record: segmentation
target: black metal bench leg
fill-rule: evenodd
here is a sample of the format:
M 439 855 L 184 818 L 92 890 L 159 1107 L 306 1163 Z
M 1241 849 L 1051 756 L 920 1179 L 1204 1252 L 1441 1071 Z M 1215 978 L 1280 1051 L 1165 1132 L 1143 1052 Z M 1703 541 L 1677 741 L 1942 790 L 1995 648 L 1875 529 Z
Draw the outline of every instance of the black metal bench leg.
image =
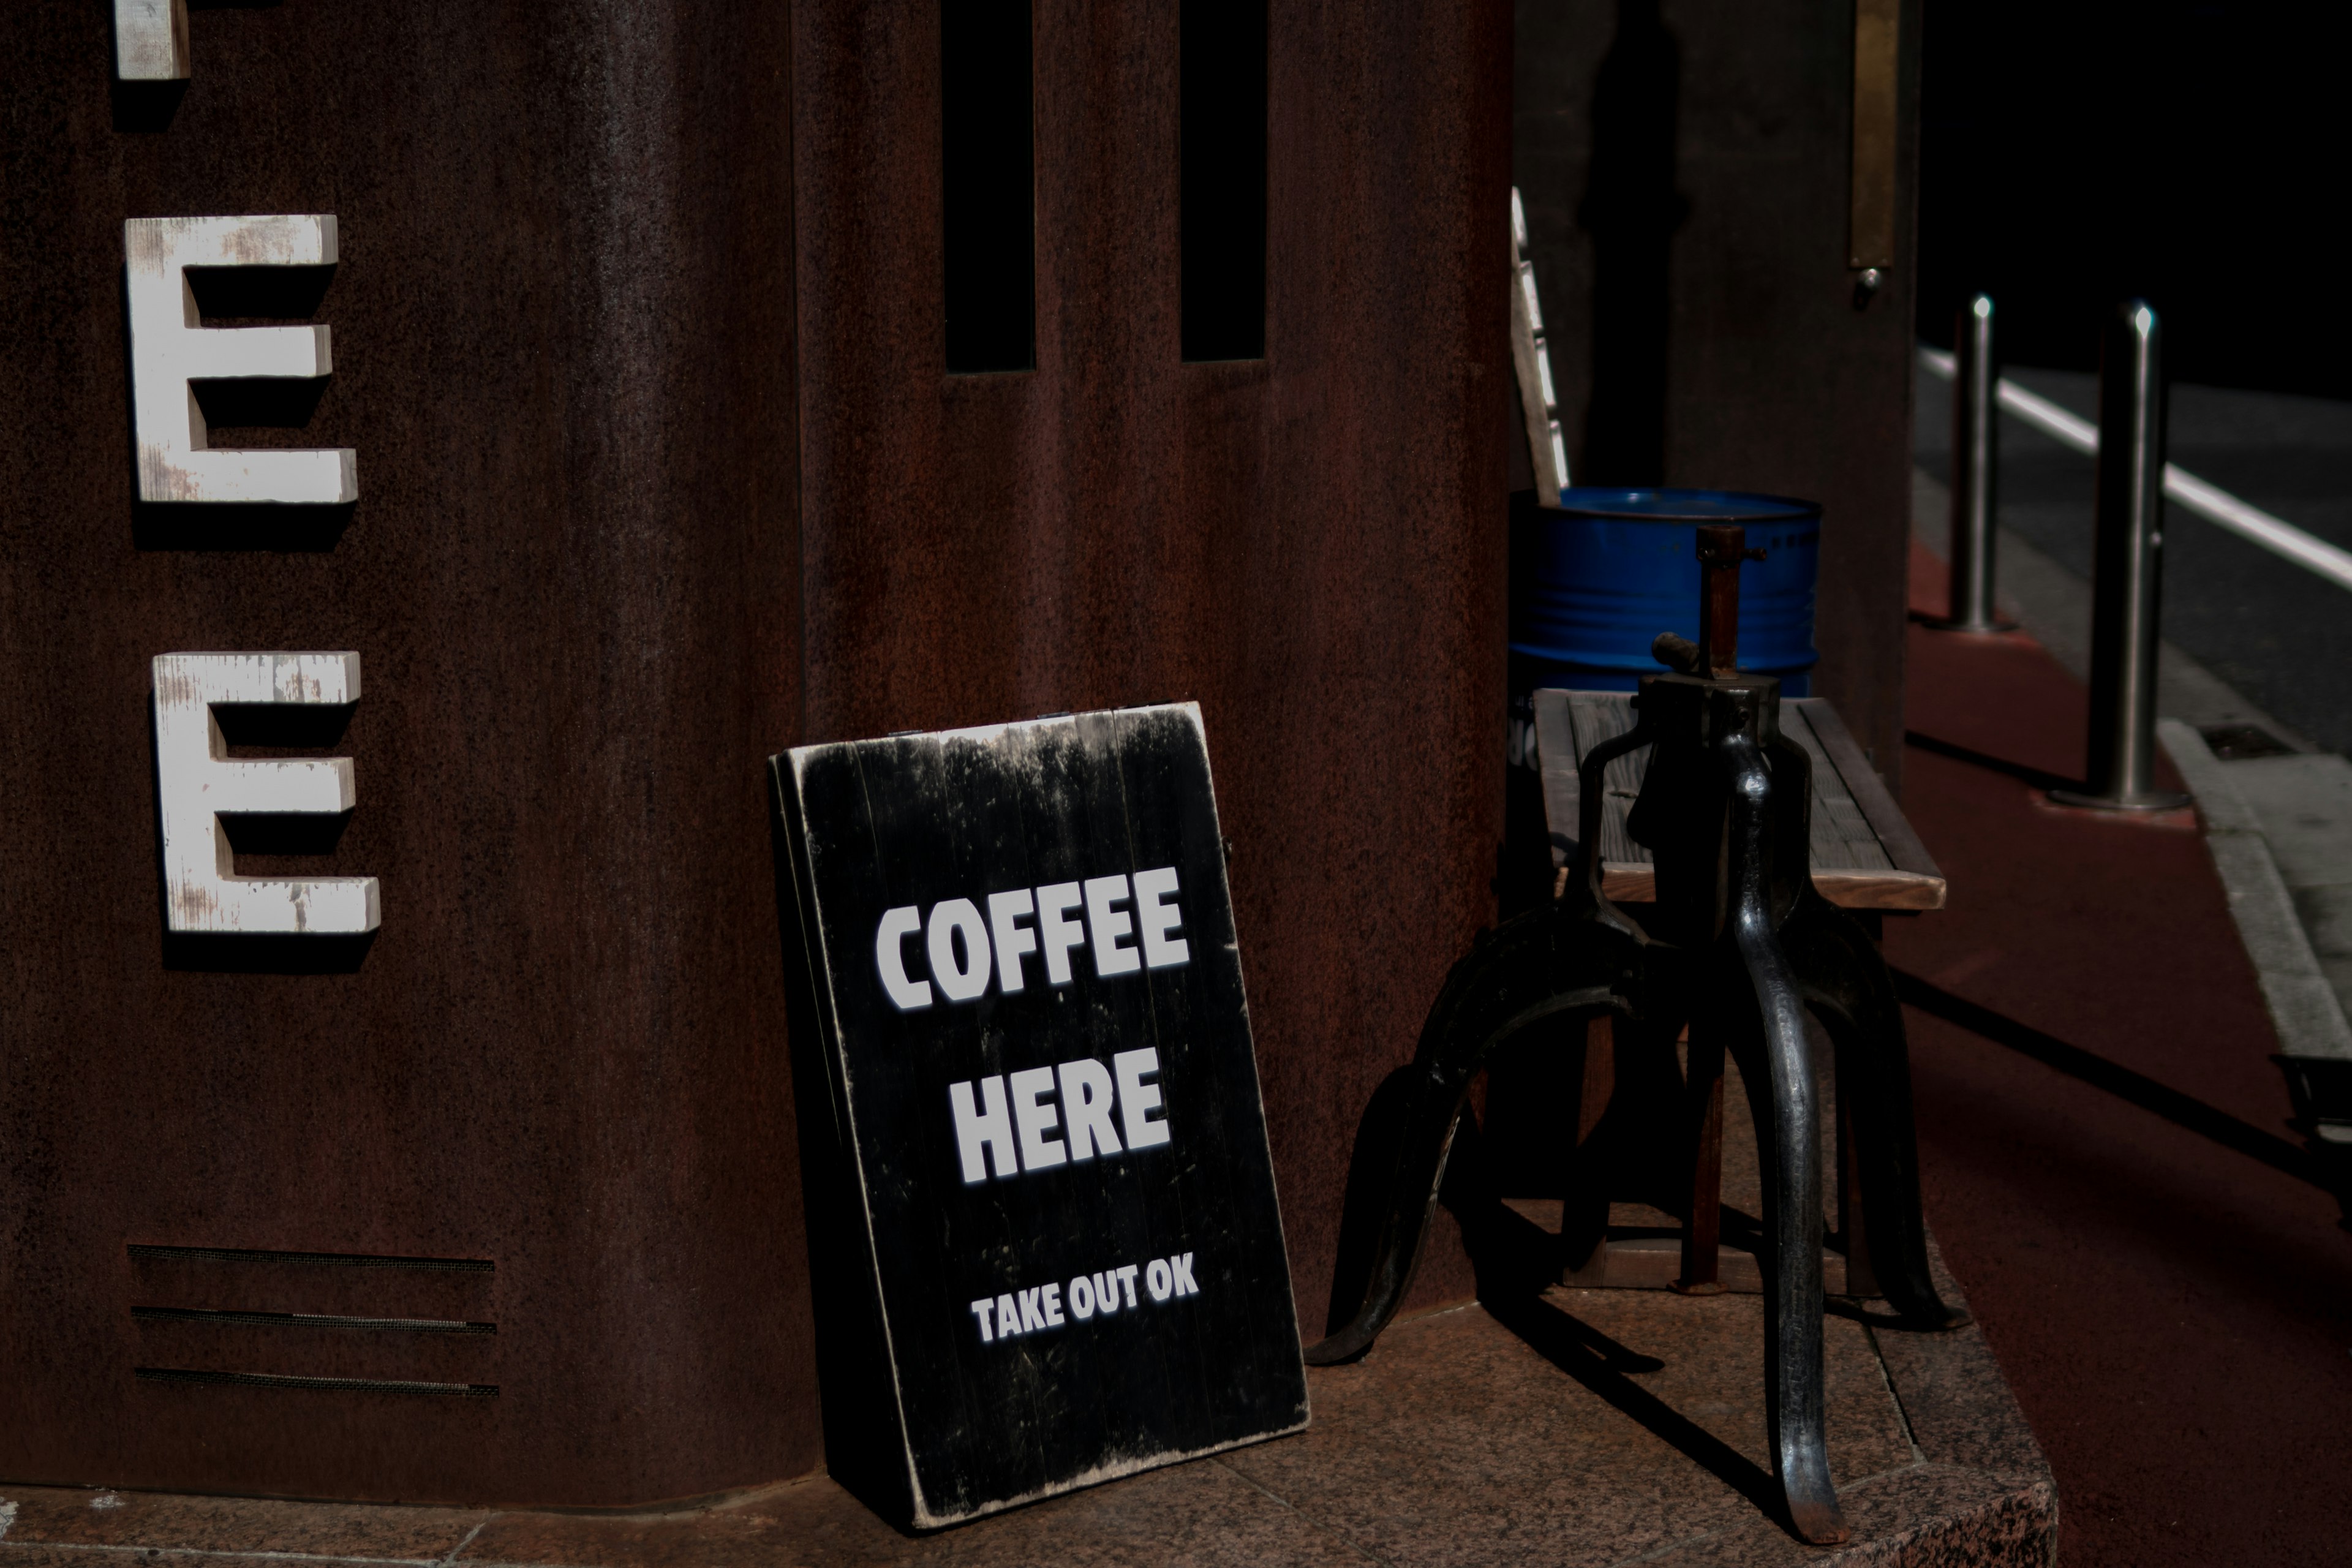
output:
M 1689 1038 L 1684 1113 L 1689 1142 L 1690 1191 L 1685 1210 L 1680 1273 L 1674 1288 L 1685 1294 L 1714 1294 L 1721 1292 L 1719 1263 L 1725 1049 L 1721 1034 L 1710 1020 L 1695 1020 Z
M 1906 1039 L 1900 1005 L 1883 959 L 1857 921 L 1822 900 L 1807 900 L 1782 928 L 1781 938 L 1805 994 L 1835 1043 L 1840 1101 L 1853 1142 L 1870 1270 L 1889 1305 L 1912 1325 L 1934 1331 L 1969 1323 L 1969 1315 L 1941 1301 L 1928 1269 Z
M 1611 1173 L 1607 1157 L 1615 1140 L 1606 1131 L 1616 1093 L 1616 1032 L 1620 1022 L 1613 1014 L 1597 1014 L 1568 1028 L 1582 1031 L 1581 1067 L 1574 1122 L 1577 1144 L 1570 1152 L 1559 1236 L 1562 1282 L 1570 1285 L 1602 1287 L 1607 1279 Z M 1573 1037 L 1563 1037 L 1562 1044 L 1573 1049 Z
M 1399 1309 L 1443 1179 L 1455 1129 L 1472 1079 L 1498 1042 L 1543 1017 L 1616 1005 L 1616 986 L 1635 965 L 1628 938 L 1605 927 L 1547 908 L 1522 916 L 1485 935 L 1452 973 L 1424 1028 L 1413 1066 L 1411 1089 L 1388 1161 L 1365 1298 L 1344 1328 L 1305 1351 L 1307 1363 L 1322 1366 L 1346 1361 L 1366 1351 Z
M 1715 742 L 1729 782 L 1730 895 L 1723 963 L 1745 973 L 1725 973 L 1709 990 L 1722 1012 L 1727 1043 L 1740 1059 L 1756 1126 L 1762 1170 L 1767 1244 L 1759 1259 L 1765 1277 L 1768 1420 L 1775 1469 L 1795 1532 L 1810 1542 L 1827 1545 L 1849 1538 L 1826 1459 L 1822 1314 L 1822 1194 L 1819 1102 L 1803 1023 L 1804 997 L 1771 923 L 1765 862 L 1772 790 L 1754 734 L 1740 731 Z

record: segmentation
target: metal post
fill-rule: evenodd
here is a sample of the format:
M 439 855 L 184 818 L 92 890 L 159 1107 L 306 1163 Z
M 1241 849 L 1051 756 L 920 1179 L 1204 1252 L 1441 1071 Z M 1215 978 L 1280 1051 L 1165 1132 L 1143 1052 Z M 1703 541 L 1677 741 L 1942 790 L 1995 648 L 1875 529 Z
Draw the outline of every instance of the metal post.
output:
M 1969 633 L 2010 629 L 1997 616 L 1995 601 L 1995 552 L 1999 370 L 1994 350 L 1992 300 L 1979 292 L 1961 307 L 1956 317 L 1952 438 L 1953 469 L 1950 494 L 1949 614 L 1942 627 Z
M 2101 364 L 2088 783 L 2085 791 L 2053 791 L 2053 798 L 2067 805 L 2137 811 L 2167 810 L 2187 805 L 2188 795 L 2154 788 L 2154 727 L 2159 621 L 2166 395 L 2160 369 L 2158 319 L 2146 301 L 2135 300 L 2120 306 L 2104 341 Z

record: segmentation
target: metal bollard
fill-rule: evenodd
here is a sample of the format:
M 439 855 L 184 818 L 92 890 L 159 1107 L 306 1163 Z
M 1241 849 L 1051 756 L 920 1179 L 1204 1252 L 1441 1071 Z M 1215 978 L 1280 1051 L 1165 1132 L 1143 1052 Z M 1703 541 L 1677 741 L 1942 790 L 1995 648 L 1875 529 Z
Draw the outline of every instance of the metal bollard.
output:
M 2161 378 L 2158 319 L 2144 300 L 2120 306 L 2103 342 L 2100 384 L 2088 784 L 2083 791 L 2052 791 L 2052 798 L 2064 805 L 2117 810 L 2151 811 L 2173 809 L 2189 804 L 2187 795 L 2153 787 L 2155 705 L 2159 626 L 2166 391 Z
M 1980 292 L 1962 305 L 1956 317 L 1950 526 L 1948 617 L 1937 624 L 1943 629 L 1979 633 L 2011 629 L 1997 614 L 1995 601 L 1995 548 L 1999 371 L 1994 351 L 1992 300 Z

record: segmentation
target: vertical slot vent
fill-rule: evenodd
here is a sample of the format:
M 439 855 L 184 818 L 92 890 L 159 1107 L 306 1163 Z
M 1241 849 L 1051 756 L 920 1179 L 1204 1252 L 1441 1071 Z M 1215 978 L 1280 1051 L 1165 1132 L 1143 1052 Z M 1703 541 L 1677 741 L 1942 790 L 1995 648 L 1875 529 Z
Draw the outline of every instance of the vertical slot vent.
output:
M 1267 149 L 1267 9 L 1265 0 L 1181 0 L 1181 237 L 1182 358 L 1189 362 L 1260 358 L 1265 351 Z
M 944 325 L 947 371 L 955 374 L 1028 370 L 1034 364 L 1034 256 L 1032 24 L 1030 0 L 940 0 L 941 169 Z

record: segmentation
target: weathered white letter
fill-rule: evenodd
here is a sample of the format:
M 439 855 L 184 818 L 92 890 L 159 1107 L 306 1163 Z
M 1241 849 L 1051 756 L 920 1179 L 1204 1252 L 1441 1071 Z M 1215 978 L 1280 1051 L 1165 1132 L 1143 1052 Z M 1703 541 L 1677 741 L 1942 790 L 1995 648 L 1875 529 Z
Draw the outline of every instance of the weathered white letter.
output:
M 184 79 L 191 76 L 185 0 L 113 0 L 118 77 L 126 82 Z
M 377 929 L 380 919 L 378 882 L 372 876 L 282 879 L 236 877 L 221 814 L 342 813 L 355 805 L 354 769 L 349 758 L 229 760 L 213 705 L 294 702 L 342 705 L 360 696 L 360 659 L 356 652 L 316 653 L 164 654 L 153 659 L 153 707 L 169 929 L 182 932 L 359 934 Z
M 355 452 L 347 448 L 213 450 L 193 386 L 194 381 L 250 378 L 315 379 L 332 373 L 329 327 L 322 325 L 205 329 L 185 275 L 188 268 L 329 266 L 337 260 L 337 225 L 333 215 L 130 219 L 124 224 L 140 499 L 151 502 L 258 502 L 339 504 L 356 499 Z
M 1162 1108 L 1163 1097 L 1160 1087 L 1143 1082 L 1146 1078 L 1158 1078 L 1160 1067 L 1156 1047 L 1144 1047 L 1113 1054 L 1112 1064 L 1120 1111 L 1129 1151 L 1169 1144 L 1172 1137 L 1164 1112 L 1158 1121 L 1146 1120 L 1151 1111 Z
M 1136 872 L 1132 880 L 1139 935 L 1146 965 L 1154 969 L 1189 963 L 1189 943 L 1182 937 L 1171 937 L 1169 932 L 1181 928 L 1182 911 L 1171 901 L 1178 890 L 1178 871 L 1171 867 Z
M 904 938 L 920 930 L 921 922 L 918 907 L 910 905 L 887 910 L 878 925 L 876 942 L 876 960 L 884 989 L 894 1005 L 902 1012 L 927 1007 L 931 1005 L 932 992 L 929 983 L 910 980 L 904 968 Z

